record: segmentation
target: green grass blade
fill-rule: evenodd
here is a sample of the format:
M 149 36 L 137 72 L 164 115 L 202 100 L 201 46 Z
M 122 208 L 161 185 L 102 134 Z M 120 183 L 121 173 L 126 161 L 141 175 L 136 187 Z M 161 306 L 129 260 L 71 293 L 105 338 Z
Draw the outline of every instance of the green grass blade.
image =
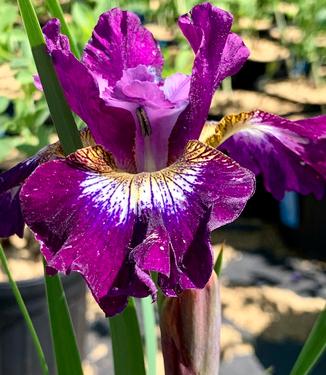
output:
M 30 0 L 18 0 L 19 7 L 23 21 L 30 44 L 37 69 L 44 91 L 45 97 L 47 101 L 52 119 L 56 128 L 59 138 L 65 154 L 69 154 L 82 146 L 78 131 L 72 114 L 65 100 L 63 92 L 57 77 L 50 57 L 47 53 L 41 29 L 39 24 L 32 4 Z M 64 293 L 61 282 L 57 275 L 50 277 L 45 275 L 46 288 L 50 320 L 56 358 L 57 367 L 59 375 L 77 375 L 82 374 L 82 370 L 80 358 Z
M 25 28 L 29 41 L 31 48 L 35 47 L 45 43 L 41 28 L 38 21 L 35 11 L 32 4 L 30 0 L 17 0 L 20 11 Z
M 62 146 L 65 154 L 69 154 L 82 146 L 77 127 L 69 107 L 66 102 L 62 89 L 58 80 L 50 57 L 47 53 L 42 32 L 36 16 L 35 11 L 30 0 L 18 0 L 21 14 L 30 43 L 34 59 L 48 105 L 53 122 L 55 126 Z
M 77 46 L 76 42 L 68 27 L 66 20 L 65 20 L 62 8 L 58 0 L 46 0 L 45 2 L 48 9 L 52 17 L 58 18 L 60 21 L 61 25 L 61 29 L 64 34 L 68 36 L 70 44 L 71 49 L 75 56 L 79 58 L 80 57 L 80 53 Z
M 142 311 L 144 324 L 145 342 L 146 353 L 147 361 L 147 375 L 156 375 L 156 366 L 157 346 L 156 327 L 154 306 L 151 297 L 141 298 Z
M 58 375 L 83 375 L 80 357 L 72 324 L 70 315 L 61 281 L 58 275 L 52 276 L 45 275 L 46 292 L 48 301 L 48 306 L 54 350 L 56 359 L 57 369 Z
M 3 269 L 6 274 L 16 300 L 32 338 L 33 343 L 37 353 L 41 367 L 43 375 L 48 375 L 49 373 L 48 367 L 45 358 L 40 342 L 27 309 L 19 290 L 16 283 L 13 278 L 9 269 L 6 257 L 3 249 L 0 243 L 0 259 Z
M 130 298 L 127 306 L 123 312 L 109 319 L 111 333 L 115 375 L 145 375 L 145 371 L 143 350 L 140 332 L 137 317 L 134 300 Z
M 290 374 L 291 375 L 304 375 L 308 374 L 326 349 L 326 307 L 317 319 L 314 325 L 294 366 Z
M 217 259 L 214 266 L 214 269 L 218 277 L 222 276 L 221 275 L 223 259 L 223 256 L 224 244 L 221 245 L 221 249 L 220 251 Z

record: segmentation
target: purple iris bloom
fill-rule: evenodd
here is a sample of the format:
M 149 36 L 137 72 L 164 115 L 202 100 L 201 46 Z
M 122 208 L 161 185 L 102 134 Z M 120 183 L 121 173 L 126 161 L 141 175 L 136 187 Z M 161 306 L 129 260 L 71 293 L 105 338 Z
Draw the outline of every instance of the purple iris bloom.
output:
M 19 195 L 22 186 L 25 181 L 36 168 L 40 164 L 59 156 L 63 157 L 63 155 L 60 145 L 57 143 L 46 147 L 41 150 L 35 155 L 21 162 L 11 169 L 0 174 L 0 237 L 8 237 L 14 234 L 23 237 L 25 223 L 21 208 Z
M 41 250 L 50 268 L 65 273 L 76 271 L 83 275 L 97 301 L 107 315 L 114 315 L 125 307 L 129 296 L 143 297 L 150 294 L 155 298 L 157 287 L 150 277 L 151 271 L 158 274 L 158 285 L 166 296 L 176 296 L 184 289 L 205 287 L 214 266 L 209 236 L 211 231 L 237 218 L 254 191 L 254 174 L 262 173 L 268 180 L 278 167 L 286 177 L 279 185 L 274 180 L 265 187 L 279 198 L 287 190 L 296 190 L 305 193 L 313 192 L 320 197 L 325 187 L 325 116 L 295 123 L 261 112 L 228 117 L 218 123 L 204 127 L 212 96 L 224 78 L 237 72 L 250 54 L 239 37 L 231 32 L 232 17 L 229 13 L 205 3 L 194 7 L 190 13 L 179 18 L 179 25 L 195 53 L 192 75 L 175 74 L 163 80 L 161 76 L 163 61 L 160 51 L 151 34 L 143 28 L 137 16 L 125 11 L 114 9 L 102 15 L 79 62 L 70 51 L 68 40 L 61 32 L 58 20 L 52 20 L 43 28 L 48 48 L 69 105 L 87 124 L 95 143 L 64 158 L 40 164 L 24 184 L 20 196 L 24 218 L 41 243 Z M 241 166 L 216 148 L 222 148 L 247 168 Z M 309 185 L 309 178 L 301 169 L 300 165 L 315 178 Z M 265 158 L 265 164 L 258 159 Z

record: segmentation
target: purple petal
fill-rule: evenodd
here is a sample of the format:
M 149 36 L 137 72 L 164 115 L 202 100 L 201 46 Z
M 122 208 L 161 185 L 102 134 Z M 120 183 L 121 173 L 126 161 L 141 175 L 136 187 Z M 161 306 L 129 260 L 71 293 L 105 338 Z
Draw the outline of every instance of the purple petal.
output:
M 24 223 L 20 206 L 19 198 L 20 186 L 38 165 L 38 160 L 36 157 L 32 157 L 16 165 L 16 166 L 9 170 L 0 174 L 0 237 L 8 237 L 14 234 L 23 237 Z
M 1 194 L 12 188 L 21 184 L 34 170 L 39 164 L 37 155 L 27 159 L 19 163 L 15 166 L 7 171 L 0 174 L 0 194 Z
M 225 151 L 242 165 L 251 170 L 257 175 L 262 173 L 266 190 L 270 192 L 278 199 L 282 199 L 286 191 L 295 191 L 302 194 L 313 194 L 320 199 L 325 192 L 326 168 L 326 115 L 298 121 L 292 121 L 261 111 L 256 111 L 237 115 L 226 116 L 217 126 L 216 139 L 221 144 L 219 148 Z
M 101 15 L 92 35 L 91 39 L 85 48 L 82 61 L 99 80 L 105 80 L 109 86 L 114 86 L 117 81 L 121 79 L 124 70 L 142 65 L 150 66 L 156 69 L 157 74 L 160 74 L 163 64 L 163 60 L 158 46 L 153 38 L 152 34 L 143 27 L 138 17 L 132 13 L 115 8 Z
M 105 93 L 105 98 L 109 105 L 126 109 L 133 114 L 136 125 L 135 156 L 137 171 L 150 171 L 163 168 L 167 165 L 168 153 L 168 143 L 170 135 L 180 113 L 184 110 L 188 103 L 188 97 L 190 78 L 182 74 L 175 74 L 168 78 L 161 85 L 160 78 L 147 67 L 140 65 L 135 68 L 131 68 L 124 71 L 122 78 L 117 83 L 113 90 L 107 90 Z M 151 129 L 151 135 L 145 138 L 136 113 L 138 107 L 142 107 L 148 118 Z
M 20 187 L 13 187 L 13 188 L 3 193 L 0 193 L 0 237 L 8 237 L 15 234 L 22 238 L 24 230 L 24 221 L 23 216 L 21 210 L 19 198 Z
M 184 101 L 188 103 L 189 94 L 191 77 L 181 73 L 175 73 L 166 78 L 164 82 L 163 89 L 166 98 L 171 102 L 175 103 Z
M 126 295 L 113 299 L 113 305 L 108 304 L 107 295 L 111 291 L 128 254 L 128 247 L 132 234 L 134 219 L 134 214 L 129 214 L 126 202 L 129 192 L 129 181 L 107 177 L 78 165 L 73 159 L 74 155 L 84 158 L 86 162 L 93 155 L 87 151 L 84 155 L 81 149 L 66 160 L 49 162 L 39 167 L 24 185 L 21 194 L 23 211 L 26 221 L 42 244 L 42 251 L 50 267 L 62 272 L 78 271 L 83 275 L 90 287 L 95 298 L 109 315 L 121 311 L 126 302 Z M 112 312 L 113 306 L 117 310 Z M 100 149 L 98 145 L 94 150 Z
M 127 111 L 121 108 L 116 108 L 108 106 L 99 96 L 99 92 L 92 77 L 85 67 L 71 55 L 67 55 L 63 54 L 59 51 L 54 51 L 52 54 L 59 78 L 65 92 L 65 95 L 70 106 L 87 124 L 97 144 L 103 145 L 108 151 L 112 152 L 116 159 L 119 167 L 130 171 L 134 170 L 134 157 L 133 153 L 135 132 L 135 124 L 132 115 Z
M 60 22 L 58 19 L 54 18 L 50 20 L 49 20 L 43 28 L 42 31 L 46 38 L 46 43 L 49 54 L 50 53 L 55 50 L 59 50 L 67 52 L 67 53 L 71 53 L 70 48 L 69 40 L 67 36 L 63 34 L 60 34 Z
M 21 237 L 23 236 L 24 222 L 21 210 L 19 198 L 19 193 L 22 185 L 39 164 L 57 157 L 62 156 L 61 149 L 59 144 L 54 144 L 46 147 L 41 150 L 35 155 L 19 163 L 11 169 L 0 174 L 0 237 L 8 237 L 14 234 L 16 234 Z
M 60 82 L 62 86 L 69 105 L 74 112 L 86 122 L 96 142 L 102 145 L 109 151 L 113 153 L 120 167 L 131 171 L 135 169 L 133 153 L 134 143 L 135 125 L 132 115 L 127 111 L 121 108 L 113 108 L 107 105 L 100 95 L 99 89 L 92 75 L 85 66 L 76 59 L 69 49 L 69 44 L 57 42 L 66 39 L 60 33 L 60 22 L 55 19 L 48 22 L 43 29 L 46 37 L 47 45 L 52 57 Z
M 168 168 L 151 173 L 128 174 L 117 170 L 112 158 L 101 146 L 90 147 L 78 151 L 64 160 L 54 161 L 41 165 L 25 183 L 21 195 L 23 211 L 27 222 L 42 244 L 42 251 L 50 267 L 62 272 L 78 271 L 84 276 L 98 302 L 107 314 L 112 315 L 124 308 L 128 295 L 143 296 L 150 294 L 155 298 L 156 289 L 148 274 L 152 271 L 159 272 L 159 283 L 166 295 L 175 295 L 185 288 L 203 288 L 212 273 L 213 262 L 209 239 L 209 231 L 234 220 L 240 213 L 254 191 L 254 176 L 217 150 L 197 142 L 190 142 L 182 158 Z
M 146 106 L 156 108 L 154 109 L 160 108 L 167 109 L 173 107 L 170 101 L 166 99 L 164 93 L 160 88 L 158 84 L 155 80 L 157 76 L 150 73 L 145 65 L 139 65 L 135 68 L 131 68 L 124 71 L 121 79 L 116 84 L 113 90 L 112 95 L 113 98 L 124 101 L 129 101 L 135 103 L 139 106 Z
M 192 73 L 189 97 L 189 104 L 185 111 L 181 114 L 171 136 L 169 155 L 170 160 L 174 160 L 179 156 L 188 140 L 193 139 L 198 139 L 199 135 L 207 117 L 212 97 L 215 90 L 220 84 L 224 78 L 237 72 L 241 67 L 249 56 L 249 52 L 242 41 L 240 37 L 230 31 L 233 19 L 231 14 L 208 3 L 195 6 L 190 13 L 179 18 L 179 26 L 191 45 L 196 55 Z

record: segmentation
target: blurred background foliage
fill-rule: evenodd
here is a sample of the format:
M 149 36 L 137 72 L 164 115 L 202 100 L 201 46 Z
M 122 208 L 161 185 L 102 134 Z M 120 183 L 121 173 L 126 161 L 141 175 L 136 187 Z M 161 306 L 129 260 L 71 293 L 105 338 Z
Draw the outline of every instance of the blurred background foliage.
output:
M 12 154 L 13 150 L 17 150 L 25 156 L 29 156 L 49 142 L 52 131 L 51 121 L 44 99 L 34 86 L 33 77 L 35 70 L 28 44 L 20 19 L 15 0 L 0 0 L 0 162 L 4 161 Z M 326 62 L 326 10 L 324 0 L 297 0 L 289 2 L 274 0 L 219 0 L 212 3 L 233 13 L 235 19 L 233 30 L 245 37 L 257 39 L 267 36 L 289 50 L 289 57 L 286 62 L 287 76 L 296 75 L 307 77 L 315 86 L 324 85 Z M 159 41 L 166 62 L 163 74 L 165 76 L 178 71 L 190 74 L 193 60 L 193 53 L 178 29 L 176 21 L 179 15 L 186 12 L 201 1 L 187 0 L 174 1 L 160 0 L 126 1 L 92 0 L 61 0 L 65 16 L 81 50 L 91 35 L 92 30 L 100 14 L 110 8 L 117 6 L 137 13 Z M 36 9 L 42 26 L 51 16 L 48 11 L 46 0 L 35 0 Z M 272 60 L 266 70 L 267 78 L 271 78 L 281 66 Z

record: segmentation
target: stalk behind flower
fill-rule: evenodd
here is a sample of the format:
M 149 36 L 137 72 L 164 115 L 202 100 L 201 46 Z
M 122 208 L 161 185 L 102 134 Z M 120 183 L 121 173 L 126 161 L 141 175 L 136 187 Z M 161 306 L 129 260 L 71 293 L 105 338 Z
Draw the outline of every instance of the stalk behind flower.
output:
M 221 320 L 219 280 L 214 272 L 205 288 L 200 290 L 187 290 L 182 293 L 179 298 L 170 298 L 165 300 L 162 306 L 160 317 L 160 321 L 162 340 L 162 347 L 164 359 L 165 373 L 171 375 L 207 375 L 218 374 L 219 364 L 220 345 L 219 343 Z

